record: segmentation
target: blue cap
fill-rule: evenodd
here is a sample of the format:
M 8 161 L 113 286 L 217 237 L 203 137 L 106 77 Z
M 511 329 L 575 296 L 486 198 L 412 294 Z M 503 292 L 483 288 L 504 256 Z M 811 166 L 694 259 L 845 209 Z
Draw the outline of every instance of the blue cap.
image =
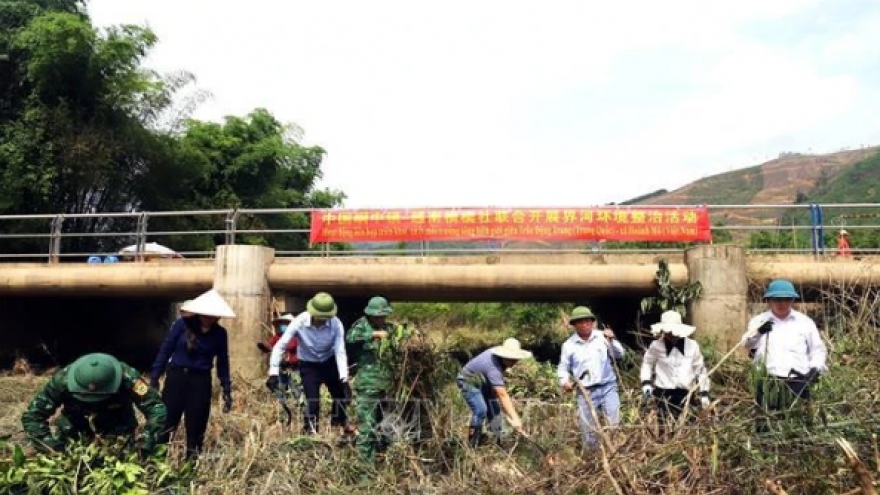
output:
M 770 282 L 764 294 L 764 298 L 797 299 L 799 295 L 790 281 L 783 279 L 777 279 Z
M 104 259 L 104 263 L 116 263 L 119 261 L 118 257 L 114 256 L 106 256 Z
M 95 264 L 93 263 L 102 263 L 101 257 L 97 256 L 90 256 L 89 258 L 88 256 L 87 263 Z

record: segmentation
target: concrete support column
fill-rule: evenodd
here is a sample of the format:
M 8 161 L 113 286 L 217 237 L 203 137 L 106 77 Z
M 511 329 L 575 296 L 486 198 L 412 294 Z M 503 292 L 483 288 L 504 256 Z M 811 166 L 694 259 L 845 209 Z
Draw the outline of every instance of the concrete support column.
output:
M 697 333 L 715 338 L 720 350 L 725 351 L 736 345 L 746 328 L 748 317 L 748 281 L 746 275 L 745 253 L 743 247 L 732 245 L 702 245 L 685 251 L 685 263 L 689 271 L 689 279 L 691 283 L 698 281 L 702 284 L 702 297 L 692 303 L 689 312 L 691 316 L 691 323 L 697 327 Z
M 225 326 L 229 333 L 229 347 L 231 371 L 234 378 L 240 377 L 250 381 L 265 377 L 267 363 L 265 358 L 256 347 L 256 342 L 264 340 L 265 334 L 262 325 L 268 321 L 270 292 L 267 275 L 269 267 L 274 259 L 274 249 L 261 246 L 241 245 L 222 245 L 217 247 L 215 263 L 214 286 L 232 307 L 236 314 L 236 319 L 221 319 L 221 325 Z
M 297 315 L 306 310 L 306 305 L 309 299 L 282 291 L 279 291 L 274 293 L 273 297 L 275 298 L 277 310 L 281 313 L 288 312 Z

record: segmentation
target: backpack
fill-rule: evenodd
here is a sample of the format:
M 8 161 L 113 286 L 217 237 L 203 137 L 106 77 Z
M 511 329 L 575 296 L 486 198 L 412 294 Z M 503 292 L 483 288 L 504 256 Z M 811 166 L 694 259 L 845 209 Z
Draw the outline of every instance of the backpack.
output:
M 282 365 L 289 367 L 293 367 L 299 364 L 296 351 L 298 344 L 298 339 L 294 338 L 289 342 L 282 358 Z M 281 339 L 281 335 L 274 335 L 268 340 L 267 344 L 269 348 L 273 348 L 276 343 Z

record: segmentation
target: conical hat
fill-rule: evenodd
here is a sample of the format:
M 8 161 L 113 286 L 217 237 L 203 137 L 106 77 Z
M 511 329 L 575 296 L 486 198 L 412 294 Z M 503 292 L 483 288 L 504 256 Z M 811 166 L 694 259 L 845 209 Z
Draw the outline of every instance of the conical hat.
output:
M 194 299 L 184 304 L 180 309 L 194 314 L 224 318 L 235 318 L 236 316 L 233 310 L 215 289 L 211 289 Z

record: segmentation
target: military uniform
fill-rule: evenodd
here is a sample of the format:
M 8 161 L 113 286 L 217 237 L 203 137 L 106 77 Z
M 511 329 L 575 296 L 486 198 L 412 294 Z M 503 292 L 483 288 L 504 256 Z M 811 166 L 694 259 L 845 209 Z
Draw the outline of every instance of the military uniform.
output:
M 394 325 L 386 322 L 379 327 L 374 327 L 369 317 L 384 317 L 392 313 L 392 308 L 383 297 L 373 297 L 364 311 L 367 316 L 361 318 L 354 323 L 347 334 L 346 341 L 351 344 L 357 344 L 360 349 L 357 365 L 357 376 L 353 388 L 356 393 L 355 410 L 358 426 L 357 447 L 362 459 L 371 463 L 375 461 L 375 453 L 379 440 L 376 430 L 382 418 L 382 402 L 386 398 L 393 379 L 390 369 L 381 363 L 380 356 L 383 339 L 373 339 L 373 332 L 383 330 L 389 333 L 386 338 L 394 338 Z
M 42 449 L 63 450 L 68 441 L 79 439 L 91 440 L 95 435 L 130 436 L 134 434 L 139 425 L 132 406 L 137 407 L 146 418 L 146 423 L 138 443 L 142 453 L 149 454 L 153 452 L 166 418 L 166 409 L 157 391 L 149 386 L 136 369 L 106 354 L 97 353 L 83 356 L 70 365 L 56 372 L 40 392 L 35 396 L 22 416 L 22 422 L 25 433 L 34 445 Z M 57 431 L 53 436 L 48 421 L 60 406 L 61 412 L 55 423 Z

